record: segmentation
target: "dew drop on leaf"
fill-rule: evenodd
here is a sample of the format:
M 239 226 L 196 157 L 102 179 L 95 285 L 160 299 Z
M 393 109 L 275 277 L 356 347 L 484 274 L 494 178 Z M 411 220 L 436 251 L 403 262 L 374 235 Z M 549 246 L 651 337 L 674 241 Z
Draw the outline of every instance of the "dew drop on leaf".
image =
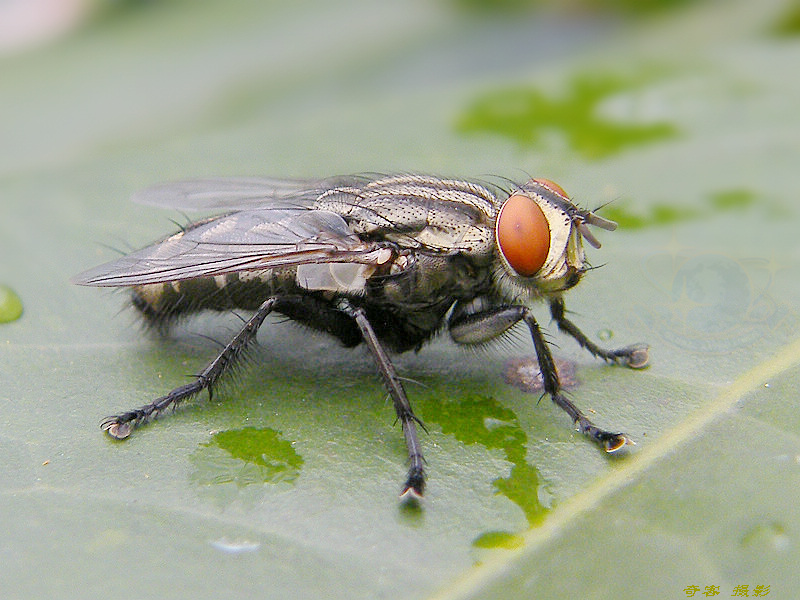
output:
M 0 323 L 8 323 L 16 320 L 23 314 L 23 306 L 20 297 L 8 286 L 0 284 Z
M 607 341 L 611 339 L 614 335 L 613 331 L 607 328 L 603 328 L 597 332 L 597 337 L 603 341 Z

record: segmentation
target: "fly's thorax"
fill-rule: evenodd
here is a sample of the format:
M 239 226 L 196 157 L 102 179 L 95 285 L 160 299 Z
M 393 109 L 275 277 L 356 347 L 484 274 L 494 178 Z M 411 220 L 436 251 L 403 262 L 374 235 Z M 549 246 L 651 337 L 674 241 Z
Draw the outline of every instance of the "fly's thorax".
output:
M 421 310 L 426 306 L 445 304 L 448 306 L 457 299 L 470 298 L 483 293 L 490 287 L 490 271 L 488 267 L 474 262 L 467 256 L 462 254 L 450 255 L 419 253 L 408 253 L 397 258 L 398 268 L 374 277 L 370 282 L 370 294 L 381 301 L 400 308 L 417 308 Z
M 360 187 L 343 187 L 332 189 L 320 195 L 314 202 L 314 209 L 334 212 L 345 219 L 351 232 L 363 238 L 392 243 L 401 248 L 422 249 L 491 257 L 496 198 L 488 189 L 470 182 L 411 175 L 402 175 L 375 180 Z
M 561 187 L 549 180 L 533 179 L 509 195 L 499 208 L 495 228 L 495 251 L 496 261 L 493 270 L 496 284 L 503 296 L 511 298 L 527 297 L 534 298 L 557 294 L 576 285 L 587 268 L 583 246 L 583 238 L 598 248 L 599 244 L 588 230 L 587 225 L 595 225 L 612 231 L 616 225 L 574 205 Z

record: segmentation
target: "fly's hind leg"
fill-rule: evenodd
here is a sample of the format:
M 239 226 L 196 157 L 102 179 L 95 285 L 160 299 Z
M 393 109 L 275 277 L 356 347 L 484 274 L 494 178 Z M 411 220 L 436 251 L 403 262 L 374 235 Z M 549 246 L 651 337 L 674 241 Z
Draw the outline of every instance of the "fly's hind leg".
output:
M 360 331 L 363 339 L 369 348 L 377 365 L 379 371 L 392 399 L 397 416 L 401 423 L 406 444 L 410 463 L 407 479 L 401 493 L 401 499 L 416 499 L 422 497 L 425 484 L 424 459 L 418 437 L 416 424 L 423 424 L 414 414 L 399 377 L 386 352 L 377 337 L 362 308 L 354 306 L 344 298 L 337 307 L 354 320 Z
M 595 356 L 607 361 L 623 365 L 631 368 L 638 369 L 646 367 L 649 361 L 649 348 L 647 344 L 636 344 L 612 350 L 603 349 L 590 340 L 574 323 L 565 317 L 565 306 L 562 299 L 550 300 L 550 311 L 560 330 L 574 338 L 579 344 Z
M 255 337 L 258 330 L 267 316 L 275 307 L 278 298 L 270 298 L 261 304 L 255 313 L 215 358 L 196 377 L 194 381 L 176 388 L 165 395 L 144 406 L 105 419 L 101 426 L 114 439 L 123 439 L 129 436 L 134 428 L 156 417 L 165 410 L 200 393 L 203 389 L 208 389 L 210 396 L 214 385 L 219 379 L 236 361 L 244 350 Z

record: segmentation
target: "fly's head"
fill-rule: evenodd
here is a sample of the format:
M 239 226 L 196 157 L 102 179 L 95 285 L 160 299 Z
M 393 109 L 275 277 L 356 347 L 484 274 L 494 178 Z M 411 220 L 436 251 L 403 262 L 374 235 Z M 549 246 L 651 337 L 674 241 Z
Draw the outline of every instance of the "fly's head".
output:
M 532 179 L 511 194 L 499 209 L 495 229 L 495 243 L 498 260 L 495 271 L 501 291 L 510 298 L 547 296 L 557 294 L 576 285 L 587 268 L 583 247 L 583 239 L 597 249 L 601 245 L 588 229 L 590 225 L 611 231 L 617 224 L 575 206 L 561 187 L 547 179 Z

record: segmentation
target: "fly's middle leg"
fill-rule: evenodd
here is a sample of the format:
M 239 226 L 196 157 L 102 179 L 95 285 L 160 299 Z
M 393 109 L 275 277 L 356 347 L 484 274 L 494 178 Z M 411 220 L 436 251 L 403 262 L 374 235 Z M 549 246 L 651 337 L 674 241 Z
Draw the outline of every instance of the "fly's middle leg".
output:
M 387 389 L 392 399 L 397 416 L 401 423 L 408 453 L 410 465 L 407 478 L 401 493 L 401 498 L 419 499 L 423 494 L 425 484 L 424 459 L 418 437 L 416 424 L 422 425 L 421 421 L 415 416 L 400 379 L 384 348 L 377 337 L 362 308 L 353 306 L 348 300 L 342 299 L 339 303 L 338 308 L 353 319 L 358 327 L 364 340 L 371 352 Z
M 590 340 L 574 323 L 565 317 L 565 306 L 562 298 L 550 301 L 550 311 L 560 330 L 574 338 L 578 343 L 592 354 L 609 362 L 621 364 L 630 368 L 639 369 L 647 366 L 649 359 L 648 352 L 649 348 L 647 344 L 636 344 L 612 350 L 603 349 Z
M 267 316 L 275 307 L 278 298 L 270 298 L 261 304 L 256 312 L 222 350 L 196 377 L 194 381 L 176 388 L 165 395 L 144 406 L 105 419 L 101 426 L 114 439 L 123 439 L 129 436 L 134 428 L 156 417 L 165 410 L 200 393 L 203 389 L 208 389 L 210 397 L 214 385 L 224 373 L 228 371 L 243 351 L 255 337 L 258 330 Z

